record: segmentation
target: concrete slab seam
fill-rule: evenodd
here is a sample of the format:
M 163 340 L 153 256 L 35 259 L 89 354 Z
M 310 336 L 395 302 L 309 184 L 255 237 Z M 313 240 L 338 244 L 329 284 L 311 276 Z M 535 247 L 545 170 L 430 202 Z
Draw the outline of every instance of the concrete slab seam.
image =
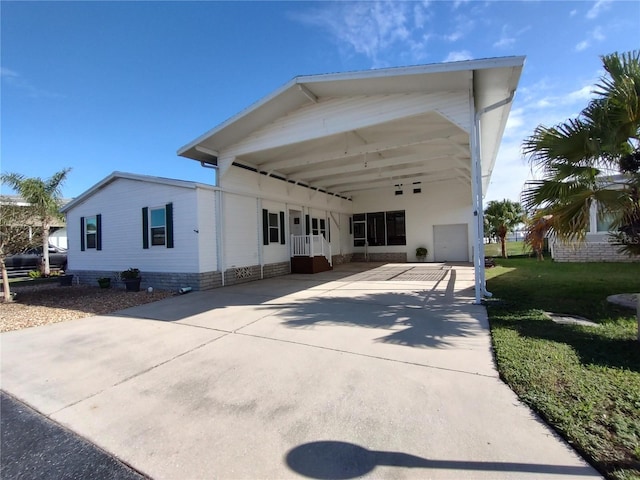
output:
M 409 365 L 431 369 L 446 371 L 454 373 L 477 376 L 492 379 L 499 379 L 499 375 L 490 375 L 479 373 L 447 368 L 407 361 L 406 361 L 354 352 L 322 346 L 293 341 L 274 338 L 258 335 L 239 332 L 233 332 L 237 335 L 278 342 L 286 343 L 313 348 L 351 355 L 385 361 Z

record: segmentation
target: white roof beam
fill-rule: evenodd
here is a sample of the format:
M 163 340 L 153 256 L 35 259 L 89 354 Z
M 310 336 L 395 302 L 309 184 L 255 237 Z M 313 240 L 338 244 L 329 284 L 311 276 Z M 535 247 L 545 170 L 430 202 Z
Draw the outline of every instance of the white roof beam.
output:
M 346 174 L 351 174 L 356 176 L 382 168 L 389 167 L 398 167 L 404 165 L 414 165 L 418 168 L 428 171 L 441 171 L 459 167 L 460 163 L 449 155 L 440 155 L 432 157 L 426 157 L 420 154 L 414 154 L 400 157 L 387 158 L 380 160 L 371 160 L 367 162 L 367 167 L 363 169 L 362 164 L 356 163 L 347 165 L 308 172 L 301 172 L 300 178 L 307 181 L 321 182 L 325 183 L 330 182 L 332 178 L 338 179 Z M 447 162 L 435 162 L 443 159 L 452 161 Z M 399 172 L 403 170 L 397 169 Z
M 401 177 L 409 177 L 414 175 L 427 174 L 431 171 L 423 165 L 418 167 L 393 170 L 391 169 L 379 169 L 375 172 L 353 176 L 343 177 L 341 179 L 337 178 L 331 182 L 320 182 L 329 190 L 340 190 L 343 185 L 348 185 L 354 183 L 354 181 L 358 183 L 370 181 L 375 181 L 379 179 L 395 179 Z M 448 167 L 445 171 L 450 169 Z
M 314 103 L 318 103 L 318 98 L 309 88 L 302 84 L 298 84 L 297 86 L 300 92 L 301 90 L 302 94 Z
M 276 170 L 306 166 L 318 163 L 341 159 L 348 157 L 372 153 L 382 153 L 386 151 L 442 141 L 447 143 L 456 144 L 451 142 L 447 138 L 460 134 L 460 129 L 456 126 L 451 125 L 427 133 L 423 133 L 400 140 L 396 139 L 382 140 L 378 142 L 335 149 L 328 151 L 323 151 L 302 157 L 295 157 L 264 162 L 270 168 Z M 469 156 L 468 148 L 466 152 Z
M 239 156 L 267 151 L 271 149 L 283 147 L 296 143 L 320 139 L 354 130 L 377 126 L 402 119 L 414 117 L 433 112 L 446 103 L 447 99 L 445 95 L 403 94 L 373 98 L 359 97 L 345 102 L 336 109 L 334 105 L 324 105 L 322 114 L 310 119 L 304 119 L 294 116 L 286 117 L 240 142 L 229 147 L 225 154 Z M 369 107 L 369 111 L 367 115 L 362 115 L 362 108 Z
M 404 178 L 391 178 L 374 182 L 355 182 L 349 185 L 345 185 L 336 190 L 345 196 L 349 196 L 365 190 L 373 190 L 383 188 L 392 188 L 399 183 L 410 182 L 421 182 L 421 185 L 459 178 L 455 173 L 451 174 L 443 174 L 437 175 L 424 175 L 412 176 Z

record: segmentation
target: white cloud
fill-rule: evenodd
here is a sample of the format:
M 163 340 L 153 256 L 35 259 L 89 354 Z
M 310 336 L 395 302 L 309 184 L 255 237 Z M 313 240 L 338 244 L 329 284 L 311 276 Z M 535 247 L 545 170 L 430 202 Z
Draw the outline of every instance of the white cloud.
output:
M 611 0 L 597 0 L 593 6 L 586 14 L 586 18 L 590 19 L 594 19 L 598 17 L 602 12 L 608 10 L 611 4 Z
M 592 31 L 592 37 L 594 40 L 601 41 L 605 40 L 605 36 L 603 33 L 602 28 L 599 26 Z
M 320 27 L 328 31 L 345 52 L 350 50 L 371 59 L 374 67 L 385 66 L 385 54 L 395 46 L 401 45 L 414 51 L 418 57 L 423 57 L 426 39 L 420 26 L 425 24 L 430 17 L 429 2 L 416 3 L 386 1 L 382 2 L 349 2 L 330 4 L 326 7 L 312 10 L 305 14 L 293 14 L 294 19 L 306 24 Z
M 60 98 L 64 96 L 61 94 L 47 91 L 32 85 L 29 81 L 25 79 L 16 71 L 4 67 L 0 67 L 0 76 L 8 87 L 11 87 L 22 92 L 32 98 Z
M 469 34 L 473 29 L 475 25 L 475 21 L 463 15 L 458 15 L 455 19 L 455 26 L 454 30 L 450 33 L 443 36 L 446 41 L 453 42 L 457 41 Z
M 576 15 L 577 14 L 577 10 L 575 9 L 571 11 L 569 15 L 571 16 L 569 17 L 572 17 Z
M 575 46 L 575 50 L 579 52 L 580 51 L 582 51 L 588 48 L 590 44 L 588 40 L 584 40 L 580 42 Z
M 493 47 L 498 48 L 507 48 L 515 44 L 516 40 L 514 36 L 509 33 L 510 29 L 508 25 L 503 25 L 501 32 L 501 38 L 493 44 Z
M 606 38 L 603 32 L 602 27 L 596 26 L 593 30 L 588 33 L 588 38 L 578 43 L 575 48 L 576 51 L 582 51 L 590 47 L 593 41 L 601 42 L 605 40 Z
M 444 61 L 446 62 L 450 62 L 459 61 L 469 60 L 473 58 L 471 53 L 467 50 L 463 50 L 461 51 L 453 51 L 448 54 Z
M 0 76 L 3 77 L 15 78 L 20 77 L 18 73 L 14 71 L 4 67 L 0 67 Z

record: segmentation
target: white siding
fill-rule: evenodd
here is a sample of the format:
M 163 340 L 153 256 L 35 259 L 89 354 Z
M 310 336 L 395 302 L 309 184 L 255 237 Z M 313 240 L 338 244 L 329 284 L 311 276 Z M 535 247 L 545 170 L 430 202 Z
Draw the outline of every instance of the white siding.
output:
M 259 264 L 259 244 L 262 240 L 262 232 L 258 230 L 258 206 L 255 198 L 248 196 L 225 193 L 223 197 L 223 215 L 224 257 L 224 269 L 255 265 Z
M 257 198 L 280 202 L 290 205 L 296 205 L 338 212 L 351 212 L 351 202 L 340 197 L 329 195 L 304 187 L 295 185 L 251 171 L 237 167 L 231 167 L 225 175 L 220 180 L 220 184 L 223 191 L 231 193 L 240 193 Z
M 415 251 L 418 246 L 426 246 L 429 251 L 428 260 L 433 261 L 433 225 L 446 224 L 469 224 L 469 232 L 472 232 L 471 223 L 472 219 L 470 187 L 456 181 L 421 184 L 422 193 L 414 194 L 409 190 L 400 196 L 395 196 L 393 188 L 360 195 L 354 198 L 353 213 L 363 213 L 401 210 L 405 210 L 407 246 L 380 246 L 368 248 L 369 253 L 402 252 L 406 251 L 408 261 L 416 261 Z M 363 252 L 364 248 L 356 247 L 354 251 Z M 471 245 L 469 245 L 469 254 L 471 259 Z
M 215 214 L 216 210 L 215 205 L 215 192 L 211 190 L 197 189 L 197 199 L 198 231 L 197 235 L 198 239 L 198 263 L 200 272 L 208 272 L 217 270 L 217 240 L 216 221 Z
M 198 235 L 193 231 L 199 229 L 198 222 L 195 189 L 178 187 L 125 179 L 117 179 L 67 212 L 67 222 L 69 253 L 69 270 L 97 270 L 120 271 L 132 267 L 145 271 L 162 272 L 198 272 Z M 174 240 L 175 247 L 171 249 L 163 246 L 152 246 L 148 249 L 143 249 L 142 240 L 142 208 L 163 206 L 173 202 Z M 88 249 L 81 251 L 80 244 L 80 218 L 102 214 L 102 250 Z
M 234 266 L 244 266 L 284 262 L 290 259 L 290 251 L 289 210 L 297 210 L 302 212 L 302 228 L 304 233 L 304 219 L 306 214 L 314 218 L 324 218 L 328 223 L 332 212 L 336 218 L 342 218 L 340 229 L 333 221 L 331 227 L 332 253 L 350 253 L 350 239 L 343 241 L 344 230 L 348 236 L 348 219 L 351 214 L 352 202 L 339 197 L 329 195 L 233 166 L 220 181 L 224 194 L 224 220 L 225 270 Z M 262 208 L 274 213 L 285 212 L 285 244 L 262 245 Z

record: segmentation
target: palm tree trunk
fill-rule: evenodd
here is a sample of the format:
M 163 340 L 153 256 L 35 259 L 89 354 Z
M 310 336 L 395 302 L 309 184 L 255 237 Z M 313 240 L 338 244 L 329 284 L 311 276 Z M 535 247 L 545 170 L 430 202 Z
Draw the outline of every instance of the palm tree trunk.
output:
M 41 268 L 43 276 L 50 276 L 49 247 L 48 249 L 49 242 L 49 235 L 50 227 L 48 223 L 43 223 L 43 234 L 42 238 L 43 246 L 43 257 L 42 264 Z
M 509 258 L 507 257 L 506 246 L 506 235 L 504 236 L 500 236 L 502 258 Z
M 0 264 L 2 279 L 3 293 L 4 297 L 3 300 L 5 303 L 12 302 L 13 300 L 10 290 L 10 287 L 6 267 L 4 262 L 4 258 L 0 258 Z

